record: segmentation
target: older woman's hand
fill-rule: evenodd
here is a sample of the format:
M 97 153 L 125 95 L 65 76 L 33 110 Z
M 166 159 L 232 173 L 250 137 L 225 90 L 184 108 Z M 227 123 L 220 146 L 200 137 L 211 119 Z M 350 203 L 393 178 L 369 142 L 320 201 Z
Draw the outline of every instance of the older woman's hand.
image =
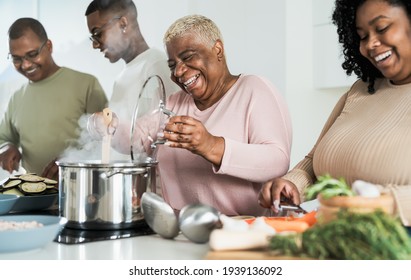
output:
M 190 151 L 203 157 L 214 164 L 220 166 L 223 154 L 224 154 L 224 138 L 215 136 L 209 133 L 201 122 L 191 117 L 185 116 L 172 116 L 169 120 L 164 129 L 164 138 L 167 140 L 166 145 L 176 148 L 182 148 Z
M 275 213 L 279 213 L 279 206 L 281 198 L 282 197 L 296 205 L 300 205 L 300 197 L 299 192 L 296 186 L 291 182 L 287 180 L 280 178 L 276 178 L 264 184 L 260 191 L 258 199 L 260 205 L 265 208 L 271 208 Z

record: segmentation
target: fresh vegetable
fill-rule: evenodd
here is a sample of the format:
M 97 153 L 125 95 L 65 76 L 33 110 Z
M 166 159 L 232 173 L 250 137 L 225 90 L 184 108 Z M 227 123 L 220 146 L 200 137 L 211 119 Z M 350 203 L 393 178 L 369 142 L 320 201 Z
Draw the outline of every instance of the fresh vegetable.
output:
M 319 259 L 337 259 L 360 260 L 375 260 L 382 259 L 386 260 L 411 259 L 411 239 L 399 220 L 381 211 L 377 211 L 370 213 L 355 213 L 344 210 L 340 210 L 338 214 L 338 218 L 325 224 L 317 224 L 302 233 L 296 233 L 285 235 L 276 235 L 270 238 L 270 248 L 274 253 Z
M 214 229 L 210 235 L 209 244 L 210 248 L 214 251 L 241 250 L 245 250 L 267 248 L 269 242 L 269 238 L 271 235 L 264 231 L 255 230 L 243 231 L 235 231 L 223 229 Z
M 364 197 L 374 198 L 382 196 L 381 195 L 380 191 L 377 186 L 377 185 L 367 182 L 360 180 L 355 180 L 352 185 L 352 189 L 355 194 L 356 195 Z
M 35 174 L 31 173 L 30 174 L 14 175 L 4 180 L 0 185 L 0 193 L 9 194 L 15 194 L 20 196 L 29 195 L 38 195 L 58 193 L 58 181 L 39 176 Z
M 344 178 L 337 179 L 333 178 L 328 174 L 318 177 L 318 181 L 314 184 L 307 188 L 306 193 L 306 200 L 311 200 L 317 198 L 317 195 L 321 193 L 322 196 L 326 199 L 335 196 L 353 196 L 354 194 L 350 187 L 346 183 Z
M 313 211 L 311 212 L 306 214 L 301 217 L 295 218 L 301 221 L 303 221 L 307 223 L 310 227 L 314 225 L 317 221 L 316 217 L 317 213 L 317 211 Z
M 47 189 L 47 185 L 43 182 L 26 182 L 20 185 L 20 189 L 23 193 L 28 194 L 38 194 L 43 192 Z
M 314 211 L 301 217 L 295 217 L 291 216 L 285 217 L 264 217 L 265 223 L 275 229 L 276 232 L 294 231 L 295 232 L 303 232 L 316 223 L 316 216 L 315 218 L 316 212 Z M 249 219 L 245 220 L 248 224 L 253 225 L 257 219 Z
M 23 182 L 20 180 L 9 180 L 11 181 L 7 181 L 7 183 L 6 183 L 2 186 L 4 190 L 5 189 L 9 189 L 14 188 L 14 187 L 19 185 L 19 184 Z
M 310 227 L 307 222 L 298 220 L 279 220 L 275 218 L 265 218 L 265 222 L 276 230 L 276 232 L 282 232 L 286 231 L 299 232 L 299 233 L 303 232 L 309 228 Z

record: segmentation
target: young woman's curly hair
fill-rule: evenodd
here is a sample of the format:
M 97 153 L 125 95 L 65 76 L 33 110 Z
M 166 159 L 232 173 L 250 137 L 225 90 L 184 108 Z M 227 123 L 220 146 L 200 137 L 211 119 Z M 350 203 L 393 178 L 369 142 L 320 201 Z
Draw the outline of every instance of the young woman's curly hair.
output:
M 359 49 L 360 45 L 360 38 L 356 29 L 356 12 L 359 6 L 368 0 L 335 0 L 335 8 L 332 17 L 332 21 L 337 27 L 337 31 L 339 38 L 339 42 L 342 44 L 344 60 L 342 67 L 349 76 L 354 72 L 361 80 L 369 83 L 368 90 L 371 94 L 375 92 L 374 83 L 376 78 L 383 77 L 382 73 L 376 68 L 372 64 L 369 60 L 362 56 Z M 411 22 L 411 0 L 382 0 L 393 6 L 399 6 L 404 8 Z

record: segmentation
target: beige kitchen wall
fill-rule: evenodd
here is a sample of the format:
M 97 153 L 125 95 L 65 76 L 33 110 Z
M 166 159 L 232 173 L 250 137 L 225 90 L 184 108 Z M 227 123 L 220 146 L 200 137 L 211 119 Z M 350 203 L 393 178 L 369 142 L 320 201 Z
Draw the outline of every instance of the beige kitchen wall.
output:
M 285 97 L 289 105 L 294 129 L 294 135 L 291 165 L 297 163 L 312 147 L 325 121 L 338 98 L 348 87 L 349 81 L 345 83 L 334 82 L 334 75 L 345 77 L 338 60 L 325 59 L 315 59 L 314 31 L 320 15 L 326 18 L 332 7 L 332 0 L 158 0 L 135 0 L 139 13 L 139 20 L 143 34 L 151 46 L 163 49 L 162 36 L 169 25 L 176 19 L 187 14 L 198 13 L 209 17 L 217 23 L 223 33 L 228 61 L 230 69 L 234 74 L 247 73 L 265 76 L 273 82 Z M 24 80 L 13 68 L 7 58 L 8 51 L 7 30 L 11 23 L 19 17 L 28 16 L 38 18 L 45 26 L 54 45 L 54 56 L 58 64 L 93 74 L 98 77 L 109 98 L 114 78 L 122 70 L 123 62 L 111 64 L 96 50 L 92 49 L 86 24 L 84 13 L 90 1 L 84 0 L 0 0 L 0 96 L 0 111 L 1 117 L 10 96 Z M 314 83 L 314 72 L 326 66 L 331 77 L 324 77 L 331 81 L 322 86 Z M 335 53 L 340 52 L 332 34 L 324 34 L 320 41 L 327 42 L 327 49 Z M 330 63 L 318 66 L 318 60 Z

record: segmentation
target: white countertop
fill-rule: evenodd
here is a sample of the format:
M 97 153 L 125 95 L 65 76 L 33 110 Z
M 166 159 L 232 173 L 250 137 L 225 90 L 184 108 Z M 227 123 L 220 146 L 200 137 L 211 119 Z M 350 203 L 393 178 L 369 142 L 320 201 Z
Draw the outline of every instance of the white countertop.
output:
M 52 242 L 42 248 L 28 251 L 9 253 L 0 253 L 0 260 L 200 260 L 204 259 L 209 249 L 209 244 L 196 244 L 188 240 L 180 234 L 173 240 L 167 240 L 158 235 L 147 235 L 120 239 L 91 242 L 80 244 L 64 244 Z

